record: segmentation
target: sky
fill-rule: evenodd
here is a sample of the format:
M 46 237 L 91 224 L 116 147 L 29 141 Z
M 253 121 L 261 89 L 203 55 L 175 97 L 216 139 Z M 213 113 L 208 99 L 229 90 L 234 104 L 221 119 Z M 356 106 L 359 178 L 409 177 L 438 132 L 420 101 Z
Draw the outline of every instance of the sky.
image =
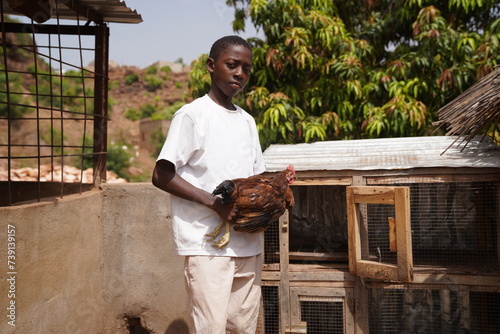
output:
M 124 0 L 127 7 L 134 9 L 142 16 L 143 22 L 136 24 L 128 24 L 110 23 L 110 42 L 109 59 L 120 65 L 129 65 L 144 68 L 158 61 L 177 61 L 180 57 L 185 64 L 189 64 L 203 53 L 208 53 L 213 42 L 222 36 L 237 34 L 244 38 L 253 37 L 263 37 L 262 33 L 256 31 L 252 24 L 248 22 L 244 33 L 234 33 L 232 26 L 234 10 L 225 4 L 225 0 Z

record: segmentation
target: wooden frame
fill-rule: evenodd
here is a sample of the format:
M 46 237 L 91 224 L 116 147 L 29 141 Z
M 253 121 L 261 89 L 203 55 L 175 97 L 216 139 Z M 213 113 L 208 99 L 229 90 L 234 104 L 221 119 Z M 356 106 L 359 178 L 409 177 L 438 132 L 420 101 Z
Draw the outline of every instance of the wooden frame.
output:
M 301 321 L 301 301 L 339 302 L 343 303 L 343 325 L 344 329 L 343 333 L 350 334 L 354 333 L 354 301 L 352 288 L 342 288 L 312 287 L 302 286 L 300 287 L 290 287 L 290 305 L 291 325 L 286 329 L 285 333 L 306 333 L 307 324 Z
M 409 187 L 348 186 L 346 190 L 347 202 L 348 235 L 349 243 L 349 271 L 357 276 L 401 282 L 411 282 L 413 279 L 413 265 L 410 220 Z M 368 245 L 367 238 L 367 226 L 366 215 L 363 214 L 364 204 L 390 204 L 395 206 L 395 217 L 388 217 L 388 222 L 391 227 L 392 250 L 397 251 L 397 265 L 364 260 L 362 254 L 367 252 Z

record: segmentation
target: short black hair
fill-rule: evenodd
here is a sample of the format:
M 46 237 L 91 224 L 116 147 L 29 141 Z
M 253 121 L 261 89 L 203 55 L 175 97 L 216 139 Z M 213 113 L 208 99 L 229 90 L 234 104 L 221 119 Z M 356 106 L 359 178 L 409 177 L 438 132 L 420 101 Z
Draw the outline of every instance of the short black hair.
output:
M 231 36 L 226 36 L 221 38 L 214 42 L 210 50 L 209 57 L 215 60 L 216 60 L 220 53 L 225 50 L 230 46 L 235 45 L 239 45 L 243 46 L 249 50 L 251 53 L 252 51 L 251 47 L 247 41 L 239 36 L 235 35 L 229 35 Z

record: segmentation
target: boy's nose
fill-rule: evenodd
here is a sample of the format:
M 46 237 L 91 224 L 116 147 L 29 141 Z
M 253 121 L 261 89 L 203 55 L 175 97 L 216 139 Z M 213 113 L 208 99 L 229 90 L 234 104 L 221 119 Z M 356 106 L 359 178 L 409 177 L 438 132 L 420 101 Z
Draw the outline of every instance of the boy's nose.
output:
M 234 75 L 240 78 L 242 78 L 243 72 L 243 71 L 242 67 L 238 66 L 235 70 Z

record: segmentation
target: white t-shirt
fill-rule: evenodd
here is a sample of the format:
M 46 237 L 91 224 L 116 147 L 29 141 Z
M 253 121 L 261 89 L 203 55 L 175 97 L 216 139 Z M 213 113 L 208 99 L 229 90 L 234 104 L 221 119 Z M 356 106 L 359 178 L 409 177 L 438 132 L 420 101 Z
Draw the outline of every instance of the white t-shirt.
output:
M 165 142 L 157 161 L 163 159 L 171 162 L 175 165 L 177 173 L 184 179 L 195 186 L 211 193 L 223 180 L 246 177 L 264 172 L 265 167 L 254 118 L 238 106 L 234 111 L 223 108 L 206 95 L 184 106 L 175 113 Z M 229 244 L 223 250 L 212 246 L 205 234 L 212 231 L 221 221 L 220 217 L 212 210 L 198 203 L 171 196 L 172 225 L 175 250 L 179 255 L 206 255 L 243 257 L 256 255 L 262 252 L 261 235 L 237 232 L 231 227 Z M 224 227 L 219 236 L 226 231 Z

